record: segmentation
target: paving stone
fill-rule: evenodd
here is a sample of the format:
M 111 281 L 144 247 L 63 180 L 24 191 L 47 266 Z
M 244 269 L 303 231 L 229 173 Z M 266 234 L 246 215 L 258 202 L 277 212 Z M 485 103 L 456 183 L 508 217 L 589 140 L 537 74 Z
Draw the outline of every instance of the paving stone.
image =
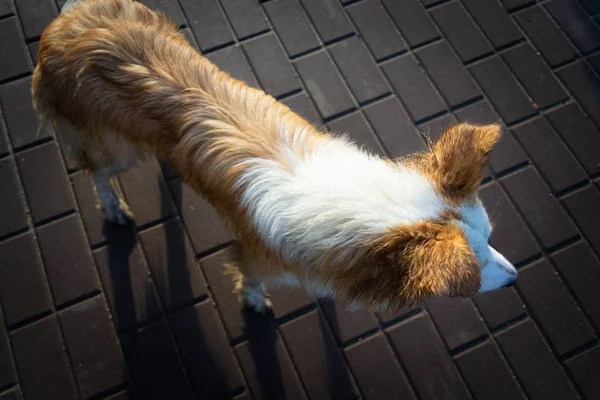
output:
M 260 82 L 263 89 L 269 94 L 275 97 L 291 92 L 300 88 L 300 83 L 297 78 L 292 67 L 273 33 L 245 42 L 243 48 L 247 55 L 250 63 Z
M 596 14 L 596 13 L 600 12 L 600 4 L 593 0 L 580 0 L 579 2 L 586 10 L 590 15 Z
M 221 3 L 227 15 L 237 37 L 241 39 L 266 31 L 270 28 L 268 25 L 259 3 L 253 0 L 220 0 Z
M 287 345 L 298 372 L 303 382 L 309 398 L 320 399 L 344 399 L 355 398 L 358 393 L 343 357 L 340 353 L 330 332 L 325 319 L 316 310 L 280 326 L 280 330 Z
M 578 235 L 575 227 L 566 214 L 556 199 L 552 197 L 548 189 L 533 168 L 529 167 L 525 169 L 507 177 L 502 180 L 504 186 L 515 203 L 542 243 L 547 248 L 552 247 L 569 238 Z
M 0 387 L 6 387 L 16 383 L 16 379 L 17 379 L 15 367 L 13 360 L 13 356 L 8 339 L 7 333 L 3 323 L 2 314 L 0 314 Z
M 506 196 L 502 191 L 498 184 L 494 183 L 487 186 L 480 191 L 480 196 L 484 205 L 487 209 L 490 219 L 494 225 L 491 238 L 491 245 L 516 265 L 539 254 L 539 250 L 529 231 L 521 218 L 517 213 Z
M 194 253 L 180 221 L 176 219 L 146 230 L 139 234 L 140 240 L 156 285 L 164 306 L 169 310 L 190 302 L 207 294 L 206 284 L 199 267 L 194 257 Z
M 600 53 L 596 53 L 596 54 L 589 56 L 586 58 L 587 60 L 595 71 L 597 72 L 595 73 L 600 73 Z
M 332 116 L 348 110 L 354 107 L 350 94 L 332 62 L 325 52 L 322 51 L 300 59 L 295 62 L 298 71 L 317 107 L 324 118 L 328 118 Z
M 563 32 L 557 26 L 541 6 L 535 6 L 526 9 L 518 13 L 514 14 L 514 18 L 531 42 L 551 66 L 555 66 L 571 60 L 577 56 L 575 50 L 569 42 Z
M 376 60 L 380 60 L 406 50 L 406 46 L 389 16 L 381 3 L 377 0 L 367 0 L 352 5 L 347 8 L 347 11 Z M 425 26 L 425 30 L 432 30 Z
M 566 0 L 553 0 L 543 5 L 563 29 L 580 51 L 585 52 L 591 51 L 600 47 L 600 28 L 595 24 L 591 20 L 586 14 L 583 8 L 577 2 L 573 2 Z
M 536 104 L 540 107 L 547 107 L 553 104 L 566 100 L 569 96 L 560 85 L 544 61 L 527 42 L 514 47 L 502 53 L 502 57 L 512 71 Z
M 69 211 L 75 208 L 73 198 L 64 170 L 58 149 L 54 141 L 18 154 L 17 159 L 33 220 L 36 223 Z
M 415 47 L 438 38 L 439 34 L 437 30 L 423 7 L 418 0 L 404 0 L 400 1 L 386 0 L 381 0 L 398 28 L 408 43 L 410 47 Z
M 233 240 L 233 236 L 225 228 L 221 220 L 213 207 L 190 187 L 178 179 L 170 182 L 171 192 L 176 203 L 184 223 L 189 234 L 196 254 L 205 252 L 219 245 Z
M 598 290 L 600 283 L 600 264 L 589 247 L 584 242 L 579 242 L 552 255 L 551 259 L 559 272 L 561 276 L 572 289 L 576 297 L 586 313 L 596 328 L 600 327 L 600 294 Z
M 525 298 L 531 310 L 537 318 L 537 320 L 559 354 L 564 354 L 594 339 L 595 336 L 591 327 L 567 290 L 548 261 L 541 260 L 519 272 L 518 287 Z
M 160 318 L 160 309 L 158 297 L 151 278 L 140 247 L 136 243 L 135 233 L 115 226 L 107 230 L 110 240 L 108 245 L 94 252 L 94 256 L 103 286 L 103 290 L 111 310 L 118 331 L 130 331 L 135 327 L 156 319 Z
M 535 0 L 500 0 L 501 2 L 508 11 L 512 11 L 518 8 L 531 4 L 535 2 Z
M 234 288 L 232 277 L 225 274 L 224 265 L 232 260 L 231 248 L 226 248 L 201 260 L 202 267 L 211 291 L 212 297 L 221 316 L 230 339 L 234 340 L 239 339 L 244 336 L 251 337 L 261 335 L 266 331 L 270 331 L 274 327 L 274 323 L 273 319 L 247 309 L 240 303 L 237 297 L 233 292 Z
M 47 277 L 52 291 L 55 304 L 59 306 L 73 301 L 86 295 L 101 290 L 94 267 L 94 263 L 86 243 L 84 234 L 77 216 L 73 215 L 37 229 L 37 235 L 43 258 Z
M 402 360 L 409 376 L 412 380 L 417 393 L 421 398 L 434 399 L 464 399 L 469 397 L 468 391 L 460 377 L 442 343 L 437 334 L 433 325 L 426 315 L 421 314 L 388 329 L 388 333 L 399 356 Z M 436 373 L 432 374 L 433 369 Z
M 353 33 L 353 29 L 343 9 L 337 0 L 300 0 L 313 24 L 323 41 L 327 43 L 339 38 Z
M 417 399 L 416 398 L 404 373 L 386 340 L 383 333 L 379 333 L 374 336 L 366 339 L 346 348 L 344 352 L 358 384 L 365 399 L 373 399 L 396 398 L 407 400 Z
M 227 397 L 243 386 L 243 379 L 231 348 L 216 311 L 209 301 L 204 301 L 171 317 L 171 325 L 188 375 L 191 381 L 192 387 L 196 395 L 205 398 L 222 398 Z
M 43 267 L 31 232 L 0 243 L 0 259 L 3 263 L 0 267 L 0 296 L 6 325 L 10 326 L 49 311 L 52 306 L 47 287 L 44 281 Z
M 282 340 L 275 329 L 272 329 L 239 345 L 235 349 L 251 393 L 254 399 L 306 399 L 304 392 L 289 355 Z
M 23 398 L 21 392 L 18 388 L 14 388 L 10 390 L 1 394 L 0 395 L 0 400 L 22 400 Z
M 19 375 L 20 385 L 25 398 L 34 400 L 53 399 L 75 400 L 79 398 L 75 386 L 69 366 L 67 355 L 58 324 L 54 315 L 24 327 L 12 333 L 10 338 Z
M 79 210 L 89 241 L 91 245 L 98 245 L 106 241 L 105 231 L 105 227 L 111 224 L 105 218 L 93 183 L 90 176 L 83 172 L 79 172 L 72 175 L 72 184 L 76 199 L 79 206 Z
M 597 366 L 600 365 L 600 346 L 596 345 L 596 346 L 571 359 L 566 362 L 566 366 L 577 384 L 586 398 L 591 399 L 600 397 L 600 374 L 597 373 Z
M 211 53 L 207 55 L 207 58 L 218 66 L 222 70 L 230 75 L 234 78 L 244 82 L 250 86 L 258 88 L 259 85 L 253 72 L 241 49 L 237 46 L 230 46 L 220 50 Z
M 186 40 L 196 51 L 200 52 L 200 49 L 198 44 L 190 28 L 185 28 L 180 30 Z
M 306 16 L 297 0 L 275 0 L 264 3 L 263 7 L 268 15 L 288 55 L 293 57 L 319 47 L 319 42 L 310 26 Z
M 590 245 L 600 255 L 600 229 L 598 229 L 600 222 L 600 213 L 597 207 L 600 197 L 600 192 L 597 187 L 591 186 L 586 187 L 563 198 L 563 203 L 583 233 Z
M 364 108 L 365 115 L 391 157 L 401 157 L 419 151 L 426 150 L 425 142 L 416 131 L 397 99 L 392 97 L 368 106 Z
M 469 67 L 475 78 L 498 112 L 507 124 L 512 123 L 527 117 L 533 114 L 534 110 L 527 97 L 520 87 L 512 74 L 505 64 L 501 61 L 499 57 L 495 56 L 473 65 Z
M 458 299 L 444 298 L 443 297 L 430 299 L 427 303 L 427 308 L 447 347 L 452 350 L 464 345 L 487 334 L 485 326 L 482 320 L 470 299 Z
M 193 32 L 200 49 L 204 52 L 233 43 L 233 36 L 225 18 L 218 4 L 217 0 L 180 0 L 180 4 L 187 18 L 189 25 Z
M 519 30 L 497 0 L 462 0 L 462 3 L 475 20 L 481 29 L 486 35 L 494 47 L 498 48 L 506 46 L 522 39 L 522 36 Z
M 133 395 L 129 394 L 131 393 L 127 391 L 123 391 L 104 399 L 107 400 L 133 400 Z
M 315 108 L 310 98 L 306 93 L 303 92 L 287 98 L 281 102 L 290 108 L 290 109 L 298 114 L 312 124 L 319 128 L 322 127 L 322 122 L 321 118 Z
M 50 0 L 15 0 L 15 2 L 20 18 L 26 38 L 31 39 L 40 36 L 45 28 L 58 16 L 58 13 L 54 1 Z
M 500 326 L 525 315 L 526 311 L 525 307 L 514 289 L 509 288 L 478 294 L 474 298 L 477 307 L 490 329 L 494 329 Z
M 557 71 L 557 74 L 567 87 L 576 99 L 587 112 L 587 113 L 596 124 L 600 126 L 600 98 L 598 94 L 600 91 L 600 79 L 591 69 L 588 65 L 580 61 Z
M 503 400 L 504 399 L 525 399 L 509 367 L 503 359 L 496 345 L 488 339 L 485 342 L 459 355 L 455 359 L 456 363 L 460 371 L 468 385 L 474 397 L 478 399 Z
M 31 77 L 26 77 L 0 86 L 0 102 L 4 112 L 4 116 L 13 147 L 17 149 L 43 139 L 47 138 L 49 134 L 47 129 L 39 129 L 39 119 L 32 105 L 30 90 L 31 90 Z
M 15 10 L 13 2 L 9 0 L 5 0 L 1 2 L 0 3 L 0 17 L 2 17 L 16 13 L 15 12 Z
M 435 8 L 429 12 L 446 38 L 454 48 L 463 62 L 468 62 L 490 53 L 492 49 L 485 38 L 460 4 L 456 0 Z
M 193 397 L 174 343 L 166 323 L 162 321 L 160 323 L 149 326 L 121 338 L 121 343 L 136 393 L 139 398 L 156 400 L 169 398 L 180 399 L 192 399 Z
M 579 107 L 575 104 L 570 104 L 563 107 L 553 110 L 547 114 L 549 120 L 561 137 L 573 152 L 578 159 L 589 174 L 595 174 L 600 172 L 600 156 L 595 149 L 600 148 L 600 138 L 597 130 L 589 119 L 584 115 Z
M 78 138 L 82 133 L 78 131 L 73 125 L 63 119 L 62 121 L 56 121 L 55 133 L 60 149 L 68 171 L 74 171 L 79 169 L 79 163 L 72 148 L 73 140 L 72 138 Z
M 506 128 L 504 126 L 504 130 L 499 140 L 493 149 L 489 160 L 489 164 L 495 172 L 499 173 L 527 162 L 528 160 L 527 156 L 521 147 Z M 487 101 L 483 100 L 475 103 L 456 111 L 456 116 L 463 122 L 478 124 L 501 124 L 501 120 L 491 107 Z
M 288 315 L 300 309 L 312 307 L 315 301 L 314 297 L 301 288 L 297 289 L 291 288 L 282 288 L 278 289 L 270 289 L 269 292 L 273 305 L 273 316 L 278 319 Z
M 453 126 L 458 122 L 454 116 L 454 115 L 448 113 L 419 125 L 419 130 L 422 134 L 430 138 L 434 142 L 439 139 L 444 132 Z
M 528 319 L 500 333 L 496 337 L 501 348 L 511 366 L 530 399 L 535 400 L 540 400 L 552 398 L 563 399 L 574 399 L 578 398 L 559 364 L 554 358 L 539 332 L 532 321 Z
M 362 103 L 390 92 L 389 88 L 376 64 L 372 60 L 365 46 L 358 37 L 354 37 L 329 47 L 330 54 L 359 103 Z
M 141 2 L 149 8 L 153 10 L 159 11 L 171 19 L 178 26 L 185 25 L 185 19 L 182 10 L 178 2 L 174 2 L 169 0 L 141 0 Z
M 22 42 L 20 29 L 17 17 L 10 17 L 0 21 L 0 51 L 0 57 L 3 61 L 0 67 L 0 80 L 5 80 L 31 71 L 32 67 L 27 56 L 27 51 Z M 3 3 L 11 4 L 10 1 L 5 0 Z
M 414 121 L 418 121 L 445 110 L 445 106 L 425 72 L 412 55 L 407 55 L 388 62 L 383 65 L 383 71 L 388 77 L 395 91 L 405 105 L 409 113 Z
M 119 177 L 125 198 L 135 216 L 135 224 L 140 227 L 161 219 L 169 217 L 176 213 L 176 209 L 170 196 L 168 187 L 164 181 L 161 170 L 155 159 L 152 158 L 139 164 L 134 168 L 118 176 Z
M 370 127 L 368 125 L 363 115 L 359 112 L 355 112 L 344 116 L 328 123 L 328 126 L 332 132 L 339 134 L 343 134 L 345 133 L 360 146 L 371 152 L 381 155 L 384 155 L 384 151 Z
M 364 311 L 352 311 L 348 309 L 348 305 L 340 301 L 326 300 L 324 299 L 320 301 L 322 310 L 328 321 L 333 333 L 340 344 L 345 343 L 377 328 L 378 324 L 374 314 Z
M 0 161 L 0 182 L 2 182 L 4 195 L 0 196 L 0 208 L 2 211 L 0 214 L 0 237 L 7 235 L 27 227 L 27 221 L 24 211 L 22 194 L 19 185 L 16 174 L 15 167 L 12 160 L 8 158 Z
M 0 157 L 2 157 L 8 154 L 9 150 L 8 143 L 8 135 L 6 127 L 3 121 L 2 112 L 1 107 L 0 110 Z
M 470 76 L 463 67 L 460 61 L 454 54 L 449 46 L 446 42 L 441 41 L 418 50 L 415 54 L 423 65 L 441 93 L 451 106 L 455 106 L 468 101 L 476 97 L 482 95 Z
M 553 191 L 557 192 L 563 190 L 572 185 L 585 179 L 586 177 L 585 173 L 576 160 L 545 118 L 537 118 L 533 120 L 512 129 L 519 141 L 525 148 Z
M 116 335 L 114 331 L 106 305 L 101 297 L 97 296 L 64 310 L 59 314 L 59 318 L 63 332 L 68 353 L 70 357 L 74 375 L 82 397 L 89 398 L 125 382 L 126 378 L 126 369 Z
M 419 305 L 414 307 L 404 307 L 401 309 L 396 311 L 388 310 L 380 311 L 376 313 L 380 320 L 383 325 L 388 326 L 411 317 L 422 312 L 423 310 Z

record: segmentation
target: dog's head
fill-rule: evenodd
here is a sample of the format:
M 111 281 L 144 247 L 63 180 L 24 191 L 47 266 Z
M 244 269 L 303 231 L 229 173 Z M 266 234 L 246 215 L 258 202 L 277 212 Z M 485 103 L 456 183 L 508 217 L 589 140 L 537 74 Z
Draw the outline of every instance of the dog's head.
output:
M 353 278 L 364 282 L 355 286 L 356 291 L 348 296 L 363 301 L 372 302 L 372 306 L 416 304 L 431 296 L 469 297 L 481 292 L 493 290 L 513 284 L 517 277 L 516 269 L 506 258 L 489 245 L 492 228 L 486 211 L 477 194 L 489 154 L 500 137 L 501 129 L 496 125 L 480 126 L 460 124 L 446 131 L 436 143 L 431 144 L 428 152 L 415 155 L 401 162 L 400 168 L 407 167 L 418 170 L 431 184 L 445 205 L 442 212 L 434 218 L 406 225 L 401 225 L 390 228 L 387 234 L 380 237 L 372 245 L 372 263 L 378 266 L 365 273 L 355 271 Z M 360 292 L 369 286 L 368 293 Z

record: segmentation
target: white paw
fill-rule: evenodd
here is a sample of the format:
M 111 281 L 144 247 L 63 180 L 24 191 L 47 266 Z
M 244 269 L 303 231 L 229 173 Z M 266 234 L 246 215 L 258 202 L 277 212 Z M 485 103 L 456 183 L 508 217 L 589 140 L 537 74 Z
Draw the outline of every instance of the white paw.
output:
M 250 289 L 245 290 L 244 303 L 247 307 L 259 313 L 263 314 L 267 314 L 272 312 L 272 302 L 261 288 L 259 289 Z
M 127 225 L 129 222 L 134 220 L 134 216 L 129 207 L 124 201 L 120 201 L 116 206 L 105 210 L 106 219 L 113 223 L 120 225 Z

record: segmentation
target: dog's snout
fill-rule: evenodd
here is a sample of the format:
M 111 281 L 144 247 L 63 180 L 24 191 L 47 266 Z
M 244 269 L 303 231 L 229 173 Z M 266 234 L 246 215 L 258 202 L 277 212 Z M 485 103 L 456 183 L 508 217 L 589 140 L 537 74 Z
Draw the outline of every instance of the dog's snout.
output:
M 514 287 L 517 281 L 517 275 L 513 275 L 503 286 L 505 288 Z

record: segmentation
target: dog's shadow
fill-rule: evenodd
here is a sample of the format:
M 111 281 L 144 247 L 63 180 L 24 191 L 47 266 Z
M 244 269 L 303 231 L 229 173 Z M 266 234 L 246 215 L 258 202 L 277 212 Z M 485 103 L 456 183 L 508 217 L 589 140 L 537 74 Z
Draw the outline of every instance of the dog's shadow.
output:
M 107 242 L 108 270 L 113 300 L 112 305 L 114 317 L 137 398 L 146 399 L 230 398 L 243 389 L 232 376 L 230 365 L 215 349 L 215 326 L 208 326 L 206 317 L 208 308 L 214 308 L 209 299 L 196 303 L 191 274 L 181 255 L 187 252 L 184 226 L 173 230 L 174 221 L 170 220 L 148 230 L 164 229 L 164 263 L 162 276 L 157 276 L 154 270 L 146 279 L 148 284 L 143 283 L 140 274 L 153 270 L 144 261 L 145 230 L 140 234 L 142 239 L 140 244 L 134 224 L 119 226 L 106 222 L 102 230 Z M 282 322 L 245 309 L 241 310 L 244 326 L 244 340 L 224 343 L 237 353 L 236 361 L 245 375 L 248 388 L 254 397 L 266 399 L 306 398 L 306 386 L 295 380 L 298 373 L 303 380 L 303 372 L 296 368 L 293 353 L 285 343 L 277 326 Z M 319 323 L 325 351 L 324 366 L 327 372 L 324 383 L 330 398 L 340 398 L 340 393 L 347 393 L 352 384 L 347 369 L 341 365 L 338 357 L 329 356 L 339 351 L 323 315 Z M 167 193 L 161 199 L 162 207 L 181 197 L 181 193 Z M 186 297 L 190 301 L 173 309 L 168 306 Z M 172 185 L 170 190 L 181 190 L 181 185 Z M 160 290 L 160 285 L 174 290 Z M 221 279 L 231 279 L 225 275 Z

